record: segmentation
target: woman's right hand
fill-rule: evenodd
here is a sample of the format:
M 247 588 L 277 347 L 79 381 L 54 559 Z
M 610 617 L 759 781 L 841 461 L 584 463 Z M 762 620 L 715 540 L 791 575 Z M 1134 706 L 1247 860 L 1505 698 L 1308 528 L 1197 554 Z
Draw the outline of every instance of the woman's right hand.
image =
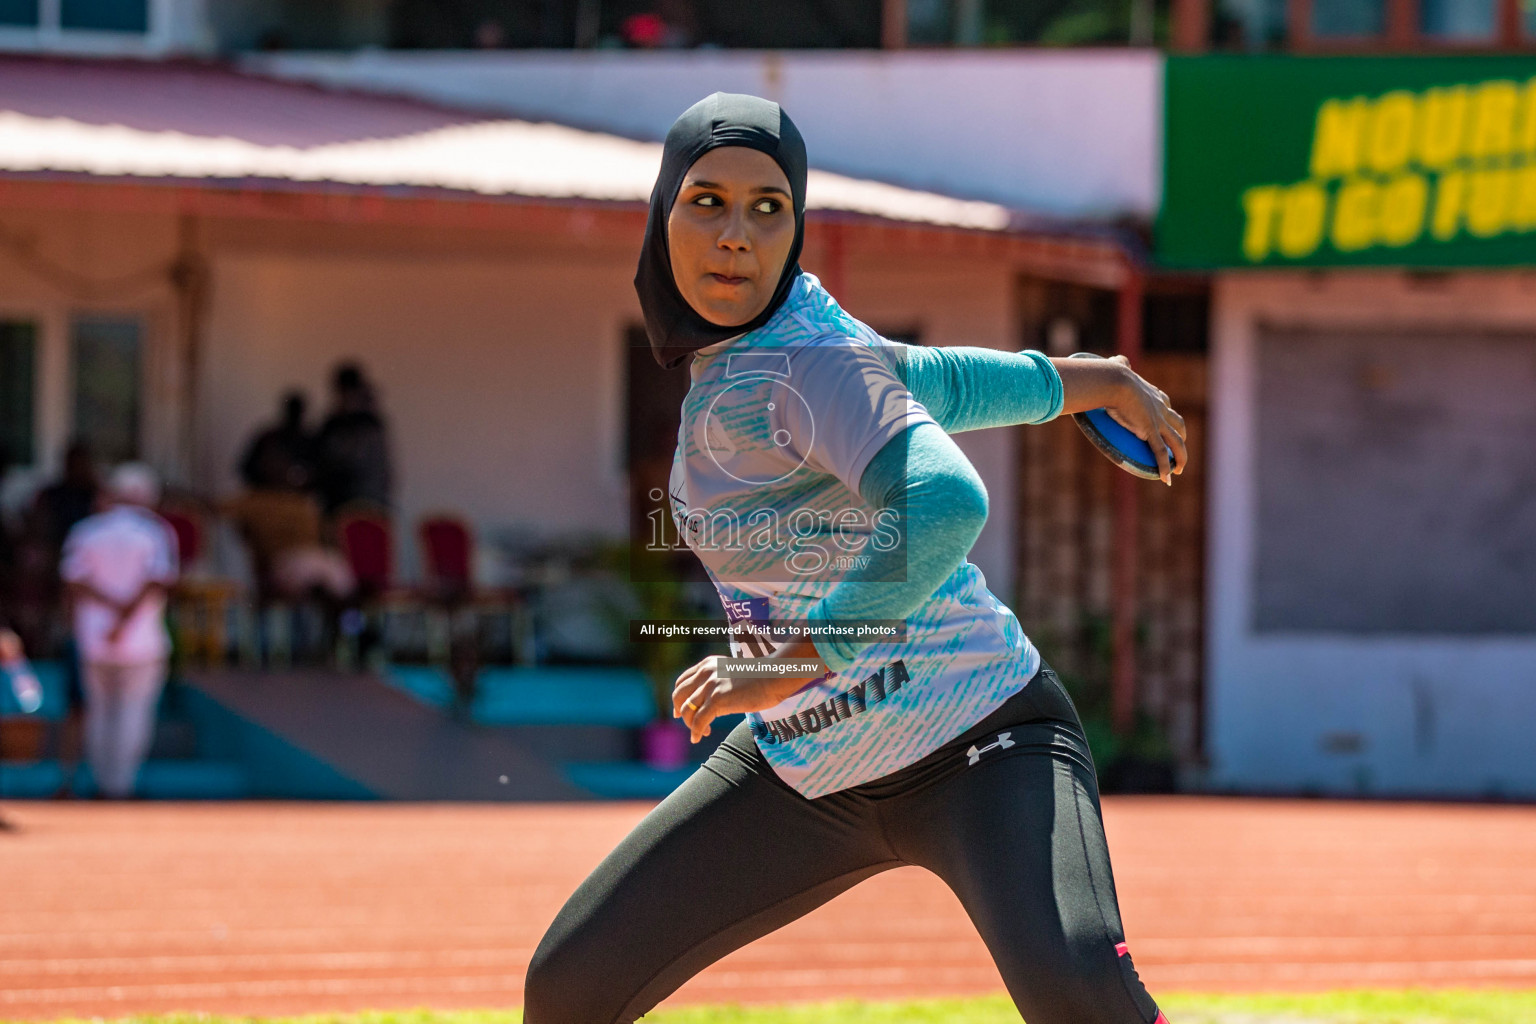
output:
M 685 670 L 677 677 L 672 694 L 672 713 L 689 727 L 691 742 L 696 743 L 709 733 L 711 721 L 722 715 L 767 710 L 826 674 L 808 677 L 799 675 L 789 676 L 728 677 L 720 674 L 718 662 L 722 656 L 710 655 Z M 819 658 L 809 640 L 781 646 L 762 661 Z

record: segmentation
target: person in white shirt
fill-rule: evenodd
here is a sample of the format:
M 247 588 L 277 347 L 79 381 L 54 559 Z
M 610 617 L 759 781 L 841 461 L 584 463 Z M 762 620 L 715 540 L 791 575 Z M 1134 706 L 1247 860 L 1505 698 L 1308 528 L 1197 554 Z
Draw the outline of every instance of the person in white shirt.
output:
M 156 472 L 141 463 L 126 463 L 113 470 L 106 489 L 107 509 L 76 524 L 65 539 L 61 569 L 73 605 L 74 633 L 80 655 L 86 703 L 84 745 L 99 794 L 119 799 L 132 795 L 137 774 L 152 739 L 155 710 L 165 679 L 171 641 L 164 621 L 167 596 L 178 575 L 178 547 L 173 528 L 151 510 L 159 502 L 160 486 Z

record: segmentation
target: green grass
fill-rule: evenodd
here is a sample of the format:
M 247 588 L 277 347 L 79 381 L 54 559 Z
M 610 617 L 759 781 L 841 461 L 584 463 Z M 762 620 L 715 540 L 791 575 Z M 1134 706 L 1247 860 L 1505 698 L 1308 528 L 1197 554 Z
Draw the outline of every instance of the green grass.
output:
M 1308 995 L 1223 995 L 1173 994 L 1160 1001 L 1172 1024 L 1536 1024 L 1536 990 L 1520 991 L 1358 991 Z M 889 1003 L 845 1002 L 767 1007 L 691 1007 L 660 1011 L 643 1019 L 648 1024 L 1019 1024 L 1019 1015 L 1003 996 L 970 999 L 922 1000 Z M 519 1024 L 522 1015 L 517 1010 L 441 1011 L 416 1010 L 278 1018 L 240 1018 L 185 1014 L 124 1018 L 132 1024 Z
M 1409 990 L 1344 992 L 1309 995 L 1223 996 L 1169 995 L 1160 1001 L 1172 1024 L 1281 1024 L 1323 1022 L 1330 1024 L 1536 1024 L 1536 990 L 1518 991 L 1441 991 Z

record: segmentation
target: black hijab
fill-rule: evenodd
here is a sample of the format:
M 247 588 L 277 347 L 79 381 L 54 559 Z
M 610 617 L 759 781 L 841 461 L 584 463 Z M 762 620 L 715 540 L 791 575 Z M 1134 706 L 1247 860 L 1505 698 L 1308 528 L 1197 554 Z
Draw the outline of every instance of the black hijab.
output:
M 807 161 L 804 141 L 795 125 L 776 103 L 754 96 L 717 92 L 693 105 L 678 118 L 666 136 L 661 166 L 650 200 L 648 219 L 635 282 L 653 355 L 662 367 L 672 369 L 693 351 L 761 327 L 783 303 L 801 268 L 797 264 L 803 241 Z M 666 229 L 671 210 L 688 169 L 705 153 L 724 146 L 741 146 L 761 151 L 777 162 L 790 184 L 796 224 L 795 236 L 772 299 L 757 317 L 740 326 L 719 326 L 703 318 L 678 291 L 672 270 Z

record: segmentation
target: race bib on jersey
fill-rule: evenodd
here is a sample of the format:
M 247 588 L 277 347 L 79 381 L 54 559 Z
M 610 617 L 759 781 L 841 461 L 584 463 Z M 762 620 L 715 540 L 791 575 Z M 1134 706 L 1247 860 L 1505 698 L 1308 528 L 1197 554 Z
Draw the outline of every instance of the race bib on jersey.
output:
M 766 628 L 771 622 L 770 602 L 767 597 L 744 599 L 730 599 L 720 595 L 730 627 L 732 655 L 736 657 L 765 657 L 774 651 L 777 645 L 758 631 Z

